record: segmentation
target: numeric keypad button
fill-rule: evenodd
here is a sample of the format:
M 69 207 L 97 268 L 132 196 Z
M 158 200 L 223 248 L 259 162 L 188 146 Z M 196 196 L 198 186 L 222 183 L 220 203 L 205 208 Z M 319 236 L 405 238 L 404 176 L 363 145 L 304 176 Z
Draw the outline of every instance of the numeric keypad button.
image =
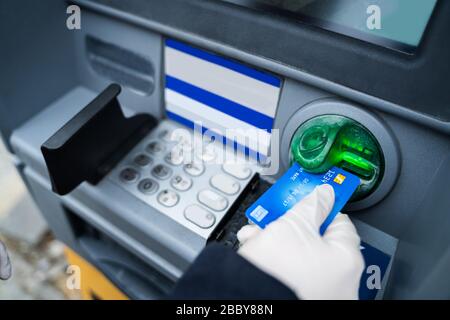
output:
M 164 151 L 165 149 L 164 145 L 159 141 L 153 141 L 149 143 L 146 148 L 147 151 L 152 154 L 156 154 Z
M 197 205 L 192 205 L 190 206 L 189 206 L 185 209 L 184 214 L 185 218 L 199 227 L 205 229 L 209 228 L 213 226 L 216 220 L 214 214 L 201 207 Z
M 185 191 L 189 189 L 192 185 L 192 179 L 189 178 L 189 177 L 182 175 L 176 175 L 172 177 L 171 182 L 172 187 L 180 191 Z
M 178 203 L 179 199 L 179 195 L 175 192 L 171 190 L 165 189 L 167 190 L 164 190 L 159 193 L 157 198 L 159 203 L 167 207 L 172 207 L 176 205 Z
M 235 194 L 239 191 L 240 187 L 240 184 L 228 175 L 224 174 L 217 174 L 212 177 L 211 178 L 210 182 L 213 187 L 222 192 L 226 194 L 231 195 Z
M 135 156 L 134 161 L 135 164 L 141 167 L 145 167 L 151 164 L 152 163 L 152 159 L 148 156 L 144 154 L 139 154 Z
M 189 163 L 184 165 L 184 171 L 190 175 L 193 176 L 199 176 L 204 172 L 205 168 L 203 164 L 203 163 L 195 161 Z
M 156 192 L 158 188 L 158 183 L 155 181 L 151 179 L 145 178 L 147 179 L 144 179 L 139 182 L 138 187 L 139 191 L 145 194 L 152 194 Z
M 176 166 L 182 164 L 183 160 L 183 149 L 178 147 L 174 147 L 165 157 L 165 161 L 170 164 Z
M 157 164 L 151 171 L 152 175 L 157 178 L 161 180 L 164 180 L 170 177 L 172 173 L 172 170 L 168 167 L 162 164 Z
M 228 202 L 226 198 L 211 190 L 207 189 L 206 189 L 199 192 L 198 197 L 199 202 L 200 202 L 209 208 L 216 211 L 220 211 L 224 210 L 227 206 Z
M 223 166 L 223 170 L 227 173 L 239 179 L 244 180 L 250 177 L 251 173 L 252 173 L 251 169 L 243 165 L 237 164 L 224 164 Z
M 131 168 L 127 167 L 129 168 L 125 168 L 121 171 L 119 175 L 121 180 L 122 181 L 126 183 L 131 183 L 136 182 L 139 178 L 139 174 L 136 169 Z

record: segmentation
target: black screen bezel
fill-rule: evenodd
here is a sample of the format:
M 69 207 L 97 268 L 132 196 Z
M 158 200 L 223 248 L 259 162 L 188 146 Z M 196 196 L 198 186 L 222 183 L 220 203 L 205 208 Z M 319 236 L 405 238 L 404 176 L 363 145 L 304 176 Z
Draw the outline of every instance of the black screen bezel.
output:
M 411 55 L 414 55 L 417 51 L 423 39 L 428 27 L 429 23 L 426 26 L 419 42 L 417 46 L 406 44 L 402 42 L 372 35 L 353 28 L 347 27 L 346 26 L 310 16 L 305 14 L 293 12 L 288 10 L 269 5 L 256 0 L 220 0 L 222 1 L 229 2 L 241 6 L 250 8 L 256 10 L 266 12 L 270 14 L 279 15 L 294 19 L 301 23 L 302 23 L 353 38 L 384 47 L 390 49 Z M 437 0 L 436 4 L 430 16 L 429 21 L 433 18 L 433 14 L 439 0 Z

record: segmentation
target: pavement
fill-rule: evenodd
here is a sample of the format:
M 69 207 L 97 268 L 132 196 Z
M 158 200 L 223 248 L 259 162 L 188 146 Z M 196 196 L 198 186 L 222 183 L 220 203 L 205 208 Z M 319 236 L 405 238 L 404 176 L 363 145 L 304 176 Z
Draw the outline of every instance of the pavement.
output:
M 67 277 L 66 271 L 67 265 L 64 254 L 64 245 L 53 237 L 46 223 L 35 204 L 13 164 L 13 158 L 6 149 L 0 138 L 0 238 L 7 246 L 13 269 L 13 275 L 8 281 L 0 281 L 0 300 L 11 299 L 29 300 L 34 299 L 49 299 L 53 300 L 68 299 L 80 299 L 79 292 L 67 290 L 65 285 Z

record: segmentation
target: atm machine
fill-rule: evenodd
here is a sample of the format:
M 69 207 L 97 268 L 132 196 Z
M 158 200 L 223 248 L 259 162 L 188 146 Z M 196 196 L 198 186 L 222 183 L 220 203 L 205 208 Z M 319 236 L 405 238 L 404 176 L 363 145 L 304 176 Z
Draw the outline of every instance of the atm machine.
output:
M 243 212 L 296 161 L 311 172 L 324 172 L 335 164 L 361 177 L 362 185 L 343 211 L 349 214 L 358 229 L 366 262 L 360 293 L 363 299 L 395 299 L 450 298 L 450 187 L 450 90 L 450 43 L 446 41 L 450 27 L 450 2 L 440 0 L 414 1 L 392 0 L 355 1 L 185 0 L 160 1 L 128 0 L 2 1 L 0 5 L 0 131 L 23 179 L 55 236 L 96 268 L 130 299 L 163 299 L 208 242 L 218 242 L 237 250 L 236 231 L 248 222 Z M 79 8 L 81 28 L 69 28 L 67 19 Z M 381 12 L 381 29 L 368 27 L 368 18 Z M 215 161 L 229 153 L 238 160 L 233 164 Z M 380 286 L 373 285 L 371 275 L 381 271 Z M 227 129 L 245 128 L 229 136 Z

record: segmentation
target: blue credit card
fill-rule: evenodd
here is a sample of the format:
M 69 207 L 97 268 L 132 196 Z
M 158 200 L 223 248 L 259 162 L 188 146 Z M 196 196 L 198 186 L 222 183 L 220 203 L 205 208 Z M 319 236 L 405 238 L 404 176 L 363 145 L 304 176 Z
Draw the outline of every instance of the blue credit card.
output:
M 340 168 L 334 167 L 323 174 L 314 174 L 306 172 L 298 163 L 294 163 L 291 168 L 246 211 L 246 217 L 261 228 L 263 228 L 283 215 L 297 203 L 307 195 L 314 190 L 315 187 L 322 184 L 329 184 L 334 188 L 335 196 L 335 203 L 330 213 L 319 229 L 322 236 L 326 229 L 348 201 L 360 183 L 360 179 L 356 176 Z

